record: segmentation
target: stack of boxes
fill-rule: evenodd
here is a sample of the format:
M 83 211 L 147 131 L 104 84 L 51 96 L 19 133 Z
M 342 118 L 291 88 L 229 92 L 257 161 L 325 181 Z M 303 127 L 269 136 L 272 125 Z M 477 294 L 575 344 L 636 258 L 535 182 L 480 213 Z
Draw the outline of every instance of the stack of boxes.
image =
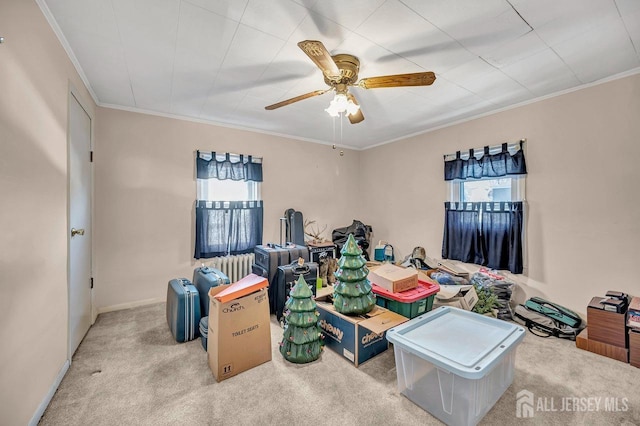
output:
M 633 297 L 629 305 L 627 316 L 628 337 L 629 347 L 629 363 L 634 366 L 640 368 L 640 297 Z
M 630 357 L 636 356 L 632 365 L 640 366 L 640 334 L 631 331 L 627 325 L 627 311 L 640 313 L 640 299 L 634 298 L 635 302 L 639 305 L 635 310 L 629 305 L 629 296 L 623 293 L 611 291 L 604 297 L 593 297 L 587 308 L 587 327 L 576 337 L 576 346 L 581 349 L 587 350 L 610 358 L 625 362 L 630 362 Z M 640 320 L 637 325 L 640 332 Z
M 376 295 L 376 304 L 410 319 L 414 318 L 424 313 L 431 311 L 436 293 L 440 290 L 439 285 L 424 274 L 419 273 L 416 269 L 400 267 L 390 263 L 386 263 L 371 270 L 368 277 L 372 286 L 372 290 Z

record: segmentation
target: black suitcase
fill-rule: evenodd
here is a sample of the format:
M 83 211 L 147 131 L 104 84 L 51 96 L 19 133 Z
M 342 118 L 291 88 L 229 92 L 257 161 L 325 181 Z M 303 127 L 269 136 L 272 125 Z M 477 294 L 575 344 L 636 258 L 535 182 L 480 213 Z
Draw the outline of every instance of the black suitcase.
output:
M 253 265 L 252 263 L 252 273 L 257 275 L 268 279 L 268 273 L 267 269 L 261 266 L 254 263 Z
M 270 285 L 269 292 L 270 306 L 278 321 L 282 321 L 283 317 L 285 303 L 289 295 L 291 289 L 294 285 L 301 274 L 310 287 L 314 296 L 316 295 L 316 282 L 318 275 L 318 267 L 317 263 L 311 262 L 304 262 L 301 267 L 296 261 L 288 265 L 278 267 L 278 271 L 274 285 Z
M 265 269 L 267 274 L 266 277 L 271 287 L 275 280 L 278 266 L 287 265 L 301 257 L 306 261 L 309 261 L 309 253 L 307 247 L 295 245 L 289 245 L 283 248 L 277 245 L 259 245 L 254 248 L 255 260 L 255 264 Z M 257 274 L 263 276 L 265 275 L 259 274 Z

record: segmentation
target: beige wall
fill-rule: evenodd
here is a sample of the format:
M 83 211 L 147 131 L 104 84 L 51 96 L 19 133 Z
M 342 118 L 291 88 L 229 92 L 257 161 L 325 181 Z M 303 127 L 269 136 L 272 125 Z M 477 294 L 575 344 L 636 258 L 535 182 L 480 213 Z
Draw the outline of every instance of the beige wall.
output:
M 373 226 L 377 239 L 387 240 L 397 248 L 400 256 L 406 256 L 416 246 L 424 246 L 431 257 L 440 257 L 441 253 L 446 186 L 443 180 L 443 154 L 526 138 L 528 222 L 526 228 L 528 252 L 525 275 L 513 277 L 523 285 L 519 297 L 541 295 L 582 313 L 592 296 L 603 295 L 608 289 L 640 294 L 636 270 L 640 232 L 640 204 L 637 197 L 640 169 L 637 164 L 640 159 L 640 75 L 633 76 L 574 92 L 365 151 L 361 153 L 363 192 L 361 217 Z
M 95 158 L 95 292 L 97 308 L 103 310 L 151 299 L 165 300 L 168 280 L 177 277 L 191 277 L 196 263 L 193 257 L 194 246 L 195 154 L 196 149 L 247 154 L 263 157 L 264 242 L 279 242 L 279 219 L 288 207 L 304 212 L 304 218 L 328 226 L 325 235 L 328 239 L 332 229 L 350 224 L 356 209 L 360 186 L 358 177 L 359 165 L 357 151 L 345 150 L 344 156 L 330 146 L 298 141 L 240 130 L 111 109 L 99 108 L 97 114 Z
M 0 15 L 0 33 L 6 40 L 0 47 L 0 190 L 2 201 L 0 220 L 2 236 L 0 248 L 0 383 L 0 425 L 23 425 L 28 423 L 47 394 L 67 359 L 67 143 L 67 111 L 70 82 L 76 87 L 90 108 L 94 108 L 89 96 L 67 56 L 35 2 L 20 0 L 3 0 Z
M 264 157 L 265 241 L 278 241 L 279 218 L 289 206 L 304 212 L 306 218 L 327 226 L 327 232 L 356 218 L 374 226 L 375 238 L 389 240 L 396 248 L 398 258 L 408 254 L 415 245 L 423 245 L 432 257 L 440 254 L 446 187 L 442 179 L 442 155 L 458 150 L 527 137 L 529 219 L 526 228 L 528 241 L 527 274 L 518 278 L 526 295 L 540 294 L 582 312 L 590 297 L 611 289 L 639 293 L 634 266 L 640 234 L 640 211 L 636 197 L 640 170 L 634 163 L 640 158 L 640 75 L 633 76 L 362 152 L 346 150 L 344 156 L 327 146 L 191 122 L 95 107 L 66 55 L 34 1 L 3 0 L 0 16 L 0 31 L 7 41 L 0 46 L 0 177 L 2 243 L 0 251 L 0 424 L 26 424 L 43 402 L 67 360 L 67 108 L 70 83 L 77 88 L 93 114 L 96 140 L 94 256 L 96 308 L 124 306 L 147 300 L 164 300 L 168 278 L 191 275 L 194 266 L 193 249 L 194 150 L 203 149 L 247 153 Z M 578 161 L 568 168 L 558 156 L 575 155 Z

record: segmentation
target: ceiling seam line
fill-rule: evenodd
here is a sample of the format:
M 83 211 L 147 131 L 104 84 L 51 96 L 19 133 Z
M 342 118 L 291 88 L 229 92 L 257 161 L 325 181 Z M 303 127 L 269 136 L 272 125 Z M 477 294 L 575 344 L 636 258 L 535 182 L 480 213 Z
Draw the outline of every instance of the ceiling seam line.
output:
M 241 16 L 239 21 L 238 21 L 233 35 L 221 61 L 215 76 L 213 79 L 210 89 L 207 92 L 206 98 L 204 99 L 199 111 L 198 115 L 201 116 L 204 108 L 207 103 L 210 96 L 217 80 L 217 78 L 222 68 L 236 36 L 242 20 L 248 6 L 248 0 L 247 2 Z
M 134 105 L 138 106 L 136 98 L 130 71 L 126 53 L 123 47 L 122 52 L 125 66 L 127 73 L 130 91 L 131 91 L 131 95 L 133 99 Z M 115 24 L 118 32 L 118 36 L 121 46 L 124 46 L 124 42 L 122 36 L 119 23 L 118 22 L 118 17 L 116 13 L 115 7 L 113 4 L 113 0 L 110 0 L 110 4 L 114 15 Z
M 510 0 L 505 0 L 511 7 L 514 11 L 521 19 L 531 30 L 535 30 L 534 29 L 528 22 L 513 5 Z
M 180 24 L 182 7 L 183 0 L 180 0 L 179 6 L 178 17 L 176 27 L 176 31 L 174 47 L 172 66 L 171 79 L 171 83 L 169 103 L 169 112 L 173 111 L 173 97 L 174 83 L 175 71 L 177 48 L 178 40 L 180 28 Z
M 633 48 L 636 53 L 636 55 L 640 60 L 640 51 L 634 42 L 633 38 L 631 36 L 628 28 L 627 27 L 625 19 L 623 18 L 619 8 L 617 2 L 614 0 L 614 4 L 619 17 L 630 41 Z

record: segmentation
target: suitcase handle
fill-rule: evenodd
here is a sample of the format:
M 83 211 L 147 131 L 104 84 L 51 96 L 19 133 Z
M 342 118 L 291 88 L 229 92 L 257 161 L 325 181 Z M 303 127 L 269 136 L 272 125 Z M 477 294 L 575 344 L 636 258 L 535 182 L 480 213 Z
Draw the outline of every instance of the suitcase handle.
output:
M 297 261 L 290 264 L 293 274 L 298 275 L 305 275 L 310 272 L 310 268 L 308 264 L 299 265 Z

